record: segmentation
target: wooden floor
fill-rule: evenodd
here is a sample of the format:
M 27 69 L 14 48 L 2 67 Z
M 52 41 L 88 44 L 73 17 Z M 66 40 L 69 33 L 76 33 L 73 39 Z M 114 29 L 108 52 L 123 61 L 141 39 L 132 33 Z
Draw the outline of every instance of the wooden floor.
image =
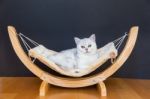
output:
M 41 82 L 42 81 L 37 78 L 33 77 L 1 77 L 0 80 L 0 99 L 150 99 L 150 80 L 144 80 L 130 79 L 112 78 L 109 79 L 105 81 L 108 92 L 108 96 L 106 97 L 101 97 L 98 92 L 96 88 L 96 86 L 94 86 L 83 88 L 72 89 L 56 87 L 57 86 L 51 86 L 46 96 L 44 97 L 42 97 L 38 96 L 39 88 Z

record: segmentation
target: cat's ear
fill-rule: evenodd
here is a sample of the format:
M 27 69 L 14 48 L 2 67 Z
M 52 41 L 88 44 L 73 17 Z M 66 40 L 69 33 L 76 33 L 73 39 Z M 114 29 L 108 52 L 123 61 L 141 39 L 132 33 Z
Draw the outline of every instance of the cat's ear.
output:
M 93 41 L 95 42 L 96 41 L 96 37 L 95 34 L 92 34 L 89 38 Z
M 74 37 L 75 42 L 77 45 L 80 41 L 80 38 L 76 37 Z

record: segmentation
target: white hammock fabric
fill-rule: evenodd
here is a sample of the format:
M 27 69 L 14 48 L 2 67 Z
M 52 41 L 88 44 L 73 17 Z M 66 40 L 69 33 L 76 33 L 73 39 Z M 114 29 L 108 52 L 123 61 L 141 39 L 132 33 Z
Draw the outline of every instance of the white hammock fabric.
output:
M 50 68 L 63 75 L 74 77 L 80 77 L 88 74 L 92 72 L 102 65 L 104 63 L 109 59 L 110 59 L 110 53 L 114 52 L 117 57 L 118 53 L 118 50 L 120 46 L 123 42 L 125 38 L 127 35 L 126 33 L 121 37 L 115 40 L 114 41 L 107 44 L 103 47 L 98 49 L 98 52 L 100 57 L 96 60 L 95 61 L 95 62 L 89 65 L 88 68 L 87 68 L 83 70 L 84 69 L 79 69 L 65 70 L 61 68 L 61 67 L 57 65 L 47 57 L 51 56 L 49 55 L 57 54 L 57 52 L 50 50 L 43 46 L 44 45 L 39 44 L 36 42 L 27 37 L 21 33 L 18 34 L 22 41 L 25 46 L 26 50 L 27 49 L 29 57 L 31 58 L 31 57 L 35 59 L 32 60 L 34 64 L 34 61 L 37 59 L 41 62 L 46 65 Z M 33 48 L 31 48 L 27 42 L 25 41 L 27 40 L 32 43 L 35 47 Z
M 29 53 L 29 57 L 30 56 L 37 59 L 42 62 L 45 63 L 46 63 L 46 65 L 50 68 L 54 68 L 52 69 L 56 70 L 54 65 L 54 67 L 52 67 L 52 64 L 56 64 L 55 65 L 58 63 L 55 63 L 49 59 L 50 56 L 54 54 L 58 54 L 55 52 L 53 52 L 42 45 L 40 45 L 34 48 L 30 49 L 28 53 Z M 99 56 L 100 57 L 96 60 L 95 61 L 95 62 L 97 61 L 102 62 L 107 60 L 111 58 L 110 55 L 110 53 L 113 53 L 111 52 L 115 53 L 116 57 L 118 53 L 118 52 L 116 48 L 115 47 L 114 43 L 112 42 L 111 42 L 107 44 L 103 47 L 98 50 Z M 69 70 L 70 73 L 70 71 L 73 73 L 77 73 L 78 74 L 83 73 L 81 72 L 85 70 L 79 69 L 72 69 L 72 70 Z M 87 69 L 92 67 L 90 66 L 93 64 L 94 64 L 94 63 L 90 64 Z M 64 71 L 68 72 L 69 71 L 64 70 Z M 57 67 L 61 68 L 60 66 Z

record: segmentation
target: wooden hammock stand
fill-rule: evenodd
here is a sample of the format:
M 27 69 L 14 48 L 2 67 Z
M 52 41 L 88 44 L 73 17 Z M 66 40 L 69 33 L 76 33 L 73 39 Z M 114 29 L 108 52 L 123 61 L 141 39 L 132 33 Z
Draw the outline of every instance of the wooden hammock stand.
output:
M 46 72 L 41 69 L 35 64 L 32 62 L 24 51 L 21 45 L 15 28 L 11 26 L 8 26 L 8 31 L 9 35 L 13 48 L 15 51 L 17 55 L 24 65 L 34 74 L 42 80 L 41 87 L 40 85 L 39 95 L 41 96 L 45 96 L 46 93 L 50 84 L 62 87 L 75 88 L 83 87 L 87 86 L 91 86 L 92 85 L 97 84 L 98 89 L 102 96 L 107 96 L 106 87 L 104 83 L 104 79 L 105 80 L 110 76 L 113 74 L 123 65 L 130 55 L 133 49 L 136 42 L 136 41 L 138 34 L 138 27 L 136 26 L 132 27 L 129 32 L 128 37 L 128 39 L 123 50 L 114 63 L 105 70 L 97 74 L 91 76 L 78 78 L 71 78 L 59 77 Z

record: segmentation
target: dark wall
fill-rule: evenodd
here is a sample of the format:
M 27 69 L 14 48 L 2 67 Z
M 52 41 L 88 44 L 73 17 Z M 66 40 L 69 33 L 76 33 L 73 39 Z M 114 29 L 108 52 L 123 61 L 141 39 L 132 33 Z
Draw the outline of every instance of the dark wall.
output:
M 147 0 L 0 0 L 0 76 L 34 76 L 19 60 L 14 52 L 9 39 L 7 31 L 7 26 L 12 25 L 16 27 L 18 31 L 23 33 L 33 39 L 51 49 L 58 51 L 70 48 L 75 47 L 75 44 L 73 38 L 74 36 L 83 37 L 87 37 L 94 33 L 96 34 L 97 38 L 97 43 L 99 47 L 100 47 L 109 42 L 119 37 L 129 30 L 131 26 L 136 25 L 140 27 L 138 39 L 134 50 L 130 57 L 124 65 L 119 70 L 115 75 L 121 77 L 144 78 L 150 78 L 150 43 L 149 45 L 150 39 L 150 2 Z

